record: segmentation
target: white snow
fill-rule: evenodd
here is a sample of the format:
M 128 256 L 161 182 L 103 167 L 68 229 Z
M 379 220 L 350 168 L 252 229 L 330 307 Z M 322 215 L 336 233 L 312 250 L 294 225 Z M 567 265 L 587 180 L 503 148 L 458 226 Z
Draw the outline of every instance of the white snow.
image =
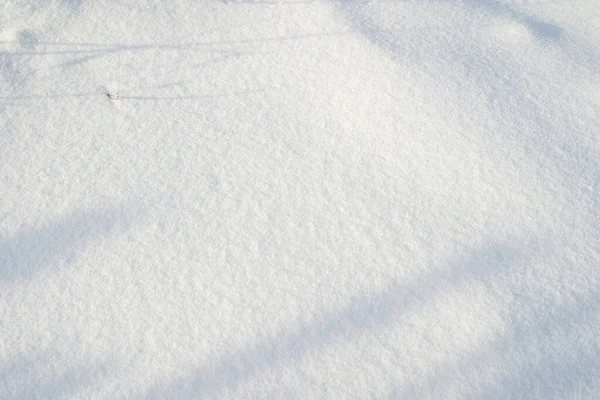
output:
M 164 0 L 5 0 L 0 9 L 0 399 L 175 399 L 505 398 L 574 399 L 600 397 L 600 5 L 592 0 L 552 1 L 516 0 L 230 1 Z

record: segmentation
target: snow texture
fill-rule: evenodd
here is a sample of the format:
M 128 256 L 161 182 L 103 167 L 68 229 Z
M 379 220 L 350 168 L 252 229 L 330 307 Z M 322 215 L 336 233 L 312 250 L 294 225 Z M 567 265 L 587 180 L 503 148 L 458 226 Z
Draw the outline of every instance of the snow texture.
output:
M 5 0 L 0 11 L 0 399 L 213 399 L 318 399 L 379 398 L 483 399 L 506 398 L 573 399 L 600 398 L 600 2 L 589 0 L 554 1 L 536 0 L 211 1 L 207 0 Z

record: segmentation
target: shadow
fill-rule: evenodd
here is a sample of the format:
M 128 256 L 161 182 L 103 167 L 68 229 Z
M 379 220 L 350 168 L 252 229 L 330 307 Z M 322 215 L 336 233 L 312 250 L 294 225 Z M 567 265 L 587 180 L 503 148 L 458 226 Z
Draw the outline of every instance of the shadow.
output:
M 327 2 L 329 0 L 297 0 L 293 1 L 275 0 L 213 0 L 216 2 L 225 4 L 238 5 L 271 6 L 302 6 L 318 4 Z
M 521 360 L 508 360 L 504 364 L 516 366 L 515 371 L 475 394 L 476 398 L 523 398 L 533 396 L 537 398 L 592 398 L 595 384 L 595 390 L 600 389 L 598 378 L 600 374 L 600 344 L 594 331 L 595 323 L 600 312 L 600 296 L 597 292 L 587 296 L 578 296 L 574 301 L 566 301 L 558 305 L 545 308 L 520 317 L 511 328 L 507 335 L 494 343 L 495 356 L 504 353 L 521 355 Z M 489 358 L 489 354 L 483 354 L 475 362 L 471 362 L 471 368 L 481 368 Z M 580 336 L 582 331 L 588 333 L 587 337 Z
M 343 32 L 324 32 L 264 37 L 230 40 L 202 41 L 194 41 L 179 43 L 133 44 L 113 44 L 78 42 L 35 42 L 35 46 L 29 45 L 25 47 L 21 46 L 21 50 L 16 52 L 7 52 L 12 57 L 45 56 L 79 56 L 54 66 L 61 66 L 65 67 L 82 64 L 95 59 L 124 52 L 137 51 L 167 50 L 204 52 L 208 54 L 218 54 L 226 56 L 238 56 L 246 54 L 255 54 L 247 49 L 221 48 L 225 46 L 246 45 L 293 41 L 345 35 L 351 32 L 341 31 Z M 15 41 L 0 41 L 5 44 L 16 43 Z
M 34 32 L 30 30 L 24 30 L 19 33 L 18 38 L 18 42 L 21 48 L 30 51 L 34 50 L 39 42 Z
M 466 0 L 467 4 L 468 4 L 499 16 L 506 16 L 516 22 L 524 25 L 537 37 L 541 39 L 547 38 L 545 39 L 559 40 L 563 34 L 563 29 L 556 25 L 551 23 L 541 21 L 536 18 L 519 11 L 509 5 L 496 0 Z
M 526 18 L 525 21 L 530 28 L 537 36 L 550 38 L 556 40 L 560 39 L 563 34 L 563 29 L 558 26 L 553 24 L 540 21 L 530 18 Z
M 154 96 L 130 95 L 121 95 L 113 101 L 130 100 L 138 101 L 159 100 L 198 100 L 216 98 L 222 98 L 260 93 L 265 91 L 261 89 L 257 89 L 255 90 L 250 90 L 218 94 L 196 95 L 172 96 Z M 35 99 L 49 99 L 78 98 L 88 98 L 92 97 L 107 98 L 107 93 L 100 91 L 96 92 L 76 93 L 67 94 L 47 95 L 36 95 L 20 96 L 0 97 L 0 100 L 12 100 Z M 1 103 L 6 105 L 11 103 Z M 14 103 L 14 105 L 18 105 L 20 103 Z
M 18 400 L 43 399 L 72 398 L 83 389 L 98 384 L 107 374 L 106 368 L 102 365 L 86 366 L 89 364 L 69 368 L 59 373 L 55 372 L 56 362 L 50 354 L 39 354 L 34 358 L 23 357 L 0 364 L 0 398 Z
M 67 7 L 73 11 L 78 11 L 84 4 L 84 0 L 62 0 L 62 1 Z
M 157 385 L 147 394 L 147 398 L 159 399 L 166 398 L 217 398 L 222 391 L 234 389 L 240 384 L 263 372 L 275 367 L 300 361 L 311 353 L 323 350 L 328 345 L 341 341 L 352 341 L 364 335 L 372 334 L 395 322 L 400 315 L 407 313 L 415 313 L 433 297 L 454 289 L 456 285 L 468 284 L 473 279 L 488 279 L 497 274 L 502 274 L 523 254 L 511 245 L 495 244 L 475 251 L 467 257 L 448 264 L 443 270 L 424 276 L 412 283 L 392 283 L 386 290 L 368 295 L 362 295 L 352 298 L 347 306 L 340 310 L 327 313 L 306 324 L 298 323 L 300 327 L 294 330 L 283 330 L 273 336 L 258 340 L 248 348 L 235 351 L 198 368 L 192 373 L 165 385 Z
M 493 131 L 487 128 L 488 121 L 472 133 L 485 136 L 493 153 L 511 144 L 533 148 L 531 139 L 544 151 L 528 152 L 535 161 L 563 176 L 564 181 L 570 183 L 575 163 L 560 166 L 563 151 L 574 151 L 575 136 L 589 137 L 594 121 L 583 115 L 584 124 L 573 124 L 572 115 L 582 109 L 571 105 L 580 102 L 597 114 L 600 109 L 591 96 L 579 95 L 569 98 L 571 92 L 558 85 L 544 85 L 545 79 L 569 81 L 573 75 L 561 75 L 540 64 L 529 64 L 530 57 L 523 55 L 522 49 L 513 56 L 508 56 L 505 48 L 489 51 L 489 46 L 496 46 L 496 35 L 510 34 L 515 25 L 521 25 L 521 29 L 516 29 L 515 39 L 519 42 L 525 34 L 524 46 L 544 46 L 556 44 L 552 52 L 541 51 L 545 58 L 557 50 L 579 67 L 595 73 L 598 63 L 587 63 L 588 57 L 573 57 L 571 50 L 582 53 L 583 45 L 566 36 L 561 27 L 520 11 L 517 5 L 506 4 L 498 0 L 464 0 L 454 3 L 442 0 L 442 5 L 460 8 L 460 15 L 472 15 L 473 21 L 477 21 L 475 34 L 464 35 L 451 33 L 469 27 L 472 22 L 467 20 L 464 26 L 458 27 L 439 24 L 430 27 L 406 28 L 386 24 L 375 17 L 381 10 L 369 8 L 372 3 L 361 0 L 339 0 L 338 9 L 350 28 L 360 33 L 367 42 L 378 49 L 396 63 L 429 74 L 428 78 L 451 91 L 459 103 L 468 97 L 472 99 L 461 107 L 479 105 L 500 128 Z M 439 103 L 435 96 L 422 96 L 427 103 L 425 109 L 437 107 L 461 118 L 466 118 L 457 110 L 451 110 L 447 103 Z M 591 158 L 595 156 L 593 146 L 579 146 L 576 152 Z M 587 177 L 590 165 L 582 165 L 580 173 Z M 515 128 L 506 121 L 517 121 L 519 135 L 514 135 Z M 533 91 L 528 87 L 530 79 L 540 88 Z M 548 62 L 553 63 L 561 59 L 552 55 Z M 482 37 L 493 33 L 493 41 Z M 550 136 L 555 141 L 552 146 L 548 146 Z M 561 129 L 572 130 L 567 136 Z M 551 104 L 548 99 L 562 99 Z M 391 2 L 401 4 L 414 0 Z M 386 92 L 393 100 L 394 94 Z M 572 48 L 568 52 L 565 44 Z M 500 131 L 507 136 L 500 137 Z M 482 36 L 481 44 L 477 36 Z
M 215 98 L 223 98 L 228 97 L 245 95 L 258 93 L 262 93 L 265 91 L 261 89 L 257 90 L 251 90 L 228 93 L 220 94 L 206 95 L 196 96 L 192 95 L 188 96 L 146 96 L 130 95 L 120 96 L 119 100 L 120 99 L 127 100 L 136 100 L 140 101 L 155 100 L 195 100 Z
M 107 208 L 102 210 L 88 211 L 79 211 L 42 225 L 24 229 L 10 237 L 0 237 L 0 280 L 13 281 L 29 278 L 36 273 L 44 268 L 61 263 L 69 264 L 79 251 L 92 241 L 101 239 L 124 230 L 131 224 L 131 216 L 121 209 L 113 208 Z
M 12 57 L 30 57 L 55 56 L 72 57 L 57 64 L 49 66 L 48 69 L 60 67 L 66 68 L 83 64 L 90 61 L 111 55 L 136 51 L 163 50 L 177 50 L 200 51 L 209 55 L 217 54 L 222 55 L 221 60 L 225 60 L 231 57 L 238 57 L 255 54 L 255 52 L 221 49 L 211 47 L 211 43 L 192 43 L 185 45 L 170 45 L 166 44 L 148 45 L 107 45 L 88 43 L 51 43 L 43 42 L 38 44 L 45 50 L 23 49 L 22 51 L 7 53 Z
M 366 39 L 395 58 L 401 59 L 407 57 L 407 50 L 404 45 L 404 38 L 398 37 L 397 32 L 386 29 L 374 20 L 366 8 L 372 3 L 368 1 L 360 0 L 338 0 L 338 9 L 350 24 L 353 31 L 361 32 Z M 563 29 L 557 25 L 540 20 L 506 4 L 496 0 L 463 0 L 463 3 L 490 15 L 507 18 L 518 24 L 525 26 L 538 39 L 560 40 L 563 35 Z M 429 28 L 417 28 L 418 31 L 423 30 L 423 39 L 430 36 Z M 405 3 L 411 0 L 404 0 L 397 3 Z
M 194 59 L 194 64 L 187 67 L 196 68 L 213 68 L 218 64 L 232 59 L 266 53 L 262 49 L 266 43 L 282 43 L 290 41 L 307 40 L 344 35 L 349 32 L 323 32 L 239 39 L 233 40 L 190 40 L 182 42 L 166 43 L 111 43 L 73 42 L 46 42 L 37 40 L 33 32 L 23 31 L 18 40 L 0 41 L 0 44 L 15 44 L 19 46 L 19 50 L 0 52 L 0 70 L 6 71 L 6 75 L 10 75 L 9 82 L 15 82 L 18 77 L 17 70 L 25 71 L 24 80 L 31 72 L 28 64 L 32 58 L 43 57 L 48 57 L 49 61 L 42 67 L 38 69 L 66 69 L 76 66 L 80 66 L 92 61 L 108 57 L 117 64 L 122 62 L 121 55 L 136 52 L 156 51 L 195 52 L 205 55 L 204 59 Z M 207 95 L 188 95 L 184 96 L 132 94 L 121 93 L 121 99 L 138 100 L 190 100 L 220 97 L 259 92 L 258 89 L 227 94 Z M 105 95 L 98 92 L 73 93 L 33 96 L 5 96 L 0 99 L 7 100 L 0 105 L 7 107 L 14 107 L 18 105 L 14 103 L 14 99 L 42 98 L 55 99 L 84 97 Z M 22 89 L 20 85 L 13 85 L 18 88 L 17 93 Z M 13 65 L 22 65 L 19 69 Z
M 440 366 L 432 373 L 405 387 L 397 386 L 392 389 L 388 398 L 441 397 L 448 393 L 456 393 L 456 382 L 482 382 L 482 385 L 472 385 L 466 389 L 463 398 L 473 399 L 546 398 L 592 398 L 594 386 L 599 389 L 595 377 L 600 376 L 600 346 L 593 328 L 600 311 L 600 297 L 597 292 L 554 305 L 550 304 L 543 307 L 537 301 L 521 304 L 520 307 L 537 306 L 537 310 L 528 310 L 515 317 L 502 333 L 485 348 L 466 354 L 460 354 L 457 361 Z M 581 337 L 581 331 L 589 333 L 587 337 Z M 485 377 L 494 376 L 491 381 Z

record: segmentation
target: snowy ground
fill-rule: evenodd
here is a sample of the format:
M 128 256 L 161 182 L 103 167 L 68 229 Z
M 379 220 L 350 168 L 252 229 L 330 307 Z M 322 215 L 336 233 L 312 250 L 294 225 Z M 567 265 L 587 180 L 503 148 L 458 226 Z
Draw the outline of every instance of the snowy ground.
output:
M 279 399 L 410 398 L 599 398 L 600 390 L 600 2 L 593 0 L 385 0 L 363 1 L 4 0 L 0 14 L 0 398 L 163 399 L 182 398 Z

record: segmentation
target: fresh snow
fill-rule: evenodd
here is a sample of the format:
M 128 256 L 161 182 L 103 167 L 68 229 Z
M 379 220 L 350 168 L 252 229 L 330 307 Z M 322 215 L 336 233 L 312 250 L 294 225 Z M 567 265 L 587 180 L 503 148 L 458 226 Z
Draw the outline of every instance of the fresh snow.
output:
M 0 399 L 213 399 L 367 399 L 481 399 L 508 398 L 571 399 L 600 398 L 600 3 L 593 0 L 375 0 L 371 1 L 5 0 L 0 7 Z

